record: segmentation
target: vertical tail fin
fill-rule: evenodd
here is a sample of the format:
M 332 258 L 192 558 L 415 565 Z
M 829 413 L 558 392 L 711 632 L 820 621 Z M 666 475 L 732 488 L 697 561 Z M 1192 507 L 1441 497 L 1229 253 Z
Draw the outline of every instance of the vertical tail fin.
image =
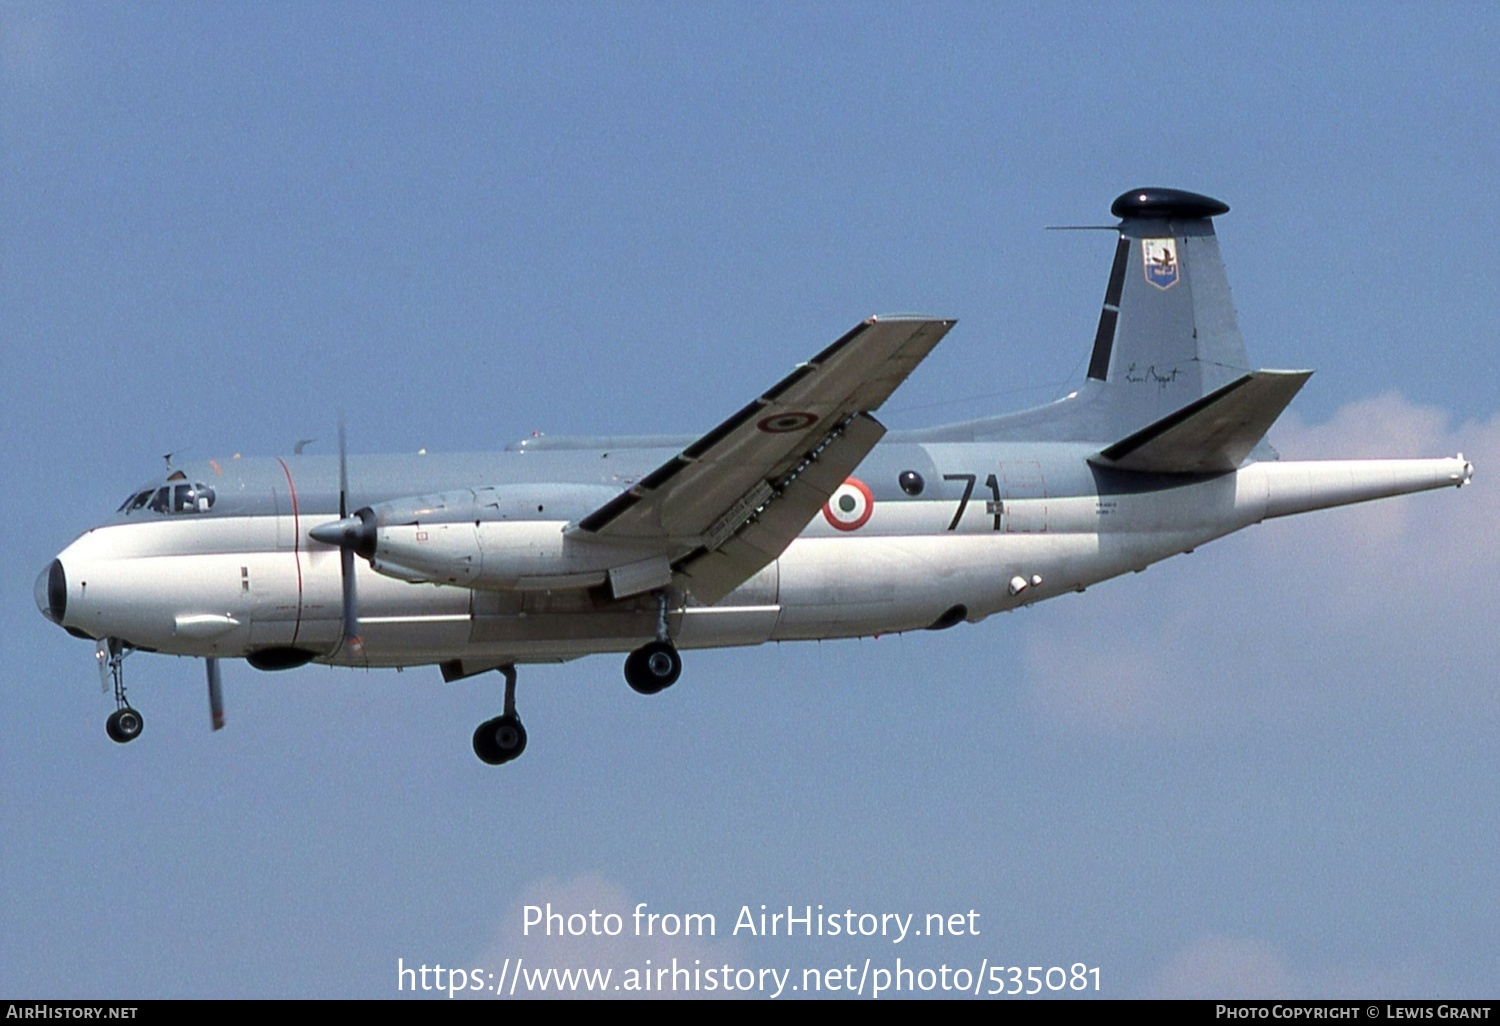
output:
M 1245 458 L 1276 458 L 1262 437 L 1311 372 L 1250 371 L 1212 221 L 1230 208 L 1214 198 L 1176 189 L 1142 188 L 1121 195 L 1111 206 L 1119 236 L 1084 385 L 1062 399 L 1041 407 L 912 433 L 913 438 L 1101 442 L 1096 464 L 1157 472 L 1212 473 L 1234 468 Z
M 1147 188 L 1130 191 L 1114 201 L 1110 212 L 1121 218 L 1119 238 L 1087 375 L 1104 386 L 1096 399 L 1103 404 L 1104 424 L 1116 437 L 1130 433 L 1213 392 L 1246 374 L 1249 369 L 1212 221 L 1229 210 L 1226 204 L 1205 196 L 1174 189 Z

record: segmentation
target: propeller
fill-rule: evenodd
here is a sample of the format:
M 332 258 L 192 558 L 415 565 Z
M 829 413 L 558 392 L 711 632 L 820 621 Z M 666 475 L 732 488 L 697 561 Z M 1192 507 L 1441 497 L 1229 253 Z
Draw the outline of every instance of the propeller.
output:
M 342 635 L 340 648 L 348 650 L 356 656 L 362 654 L 363 646 L 359 635 L 355 567 L 354 560 L 356 553 L 370 557 L 374 550 L 374 513 L 366 507 L 351 516 L 348 510 L 348 489 L 346 427 L 341 417 L 339 427 L 339 521 L 312 528 L 309 537 L 326 544 L 340 547 L 342 591 Z
M 217 731 L 223 728 L 225 724 L 222 689 L 222 680 L 218 657 L 207 657 L 205 659 L 212 730 Z

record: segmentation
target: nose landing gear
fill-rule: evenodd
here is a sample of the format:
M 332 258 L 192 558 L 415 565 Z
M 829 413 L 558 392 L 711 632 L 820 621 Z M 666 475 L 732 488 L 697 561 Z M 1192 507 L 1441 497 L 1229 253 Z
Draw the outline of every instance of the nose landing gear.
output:
M 140 735 L 143 728 L 143 716 L 128 704 L 123 678 L 123 659 L 135 649 L 126 646 L 120 638 L 109 637 L 98 641 L 96 654 L 99 664 L 102 687 L 107 690 L 112 685 L 117 709 L 106 720 L 106 731 L 110 739 L 120 744 L 128 743 Z
M 106 722 L 106 731 L 111 740 L 121 744 L 127 743 L 139 735 L 143 727 L 143 721 L 141 715 L 131 707 L 125 705 L 109 716 Z

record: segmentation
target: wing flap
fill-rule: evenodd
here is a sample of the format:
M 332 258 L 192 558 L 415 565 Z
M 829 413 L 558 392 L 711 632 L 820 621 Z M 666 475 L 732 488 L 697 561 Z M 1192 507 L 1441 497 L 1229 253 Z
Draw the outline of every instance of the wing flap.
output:
M 886 429 L 867 414 L 879 407 L 953 326 L 953 320 L 909 317 L 867 319 L 793 371 L 761 395 L 620 494 L 569 527 L 572 537 L 634 543 L 665 556 L 700 601 L 715 602 L 778 556 L 880 438 Z
M 1165 473 L 1215 473 L 1235 470 L 1256 446 L 1313 372 L 1260 370 L 1245 375 L 1106 448 L 1091 459 L 1099 465 L 1134 471 Z
M 922 318 L 869 318 L 848 333 L 620 495 L 576 523 L 574 532 L 603 538 L 650 540 L 699 540 L 735 505 L 761 484 L 784 476 L 816 445 L 850 415 L 876 410 L 953 325 L 953 321 Z
M 711 606 L 778 557 L 799 534 L 837 488 L 843 483 L 885 433 L 883 425 L 866 414 L 854 417 L 840 434 L 808 460 L 803 468 L 775 490 L 774 498 L 742 521 L 740 527 L 716 546 L 699 548 L 673 566 L 682 576 L 684 585 L 700 601 Z

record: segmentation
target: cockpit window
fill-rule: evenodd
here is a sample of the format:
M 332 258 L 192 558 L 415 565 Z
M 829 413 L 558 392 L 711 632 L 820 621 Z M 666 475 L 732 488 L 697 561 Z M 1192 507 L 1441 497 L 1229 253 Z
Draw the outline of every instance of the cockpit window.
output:
M 189 513 L 206 512 L 213 505 L 214 491 L 206 485 L 195 483 L 190 485 L 180 484 L 175 486 L 172 509 L 173 513 Z
M 179 484 L 142 491 L 126 499 L 116 511 L 128 515 L 146 507 L 155 513 L 172 514 L 205 513 L 211 509 L 216 497 L 213 489 L 205 484 L 196 482 L 191 484 Z

